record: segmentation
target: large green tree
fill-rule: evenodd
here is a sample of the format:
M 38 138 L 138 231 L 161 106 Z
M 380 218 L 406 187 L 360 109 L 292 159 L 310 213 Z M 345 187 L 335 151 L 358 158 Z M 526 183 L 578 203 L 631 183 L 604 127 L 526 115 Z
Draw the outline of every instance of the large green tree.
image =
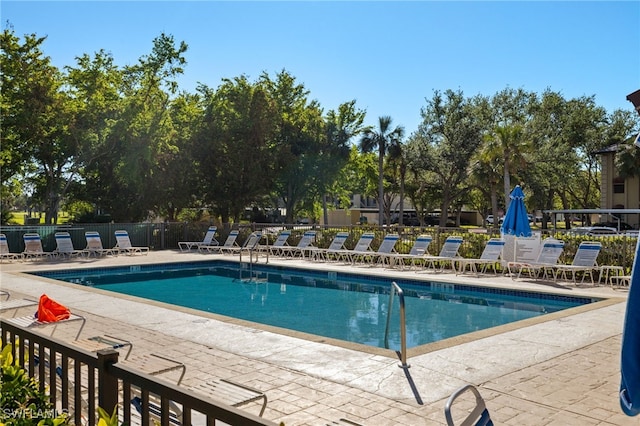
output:
M 156 213 L 170 221 L 178 220 L 180 214 L 190 207 L 199 212 L 186 217 L 199 218 L 205 205 L 197 190 L 199 179 L 198 173 L 194 171 L 202 166 L 200 159 L 196 152 L 197 135 L 200 129 L 203 111 L 200 96 L 187 93 L 182 93 L 172 100 L 169 106 L 169 114 L 171 125 L 171 131 L 168 137 L 171 148 L 162 151 L 158 156 L 156 164 L 156 173 L 162 177 L 160 186 L 156 180 L 153 202 L 153 208 Z
M 227 222 L 231 219 L 238 222 L 245 208 L 251 206 L 273 188 L 277 168 L 279 151 L 275 142 L 277 110 L 264 85 L 250 83 L 245 75 L 231 80 L 225 79 L 216 91 L 205 87 L 200 87 L 205 109 L 202 126 L 198 136 L 196 153 L 199 159 L 199 172 L 201 181 L 200 192 L 216 216 L 221 217 L 222 222 Z
M 323 214 L 324 225 L 328 225 L 328 206 L 327 199 L 332 197 L 330 192 L 339 192 L 339 188 L 344 189 L 344 185 L 340 185 L 339 175 L 341 170 L 345 167 L 350 158 L 351 150 L 350 141 L 359 135 L 363 128 L 365 112 L 356 108 L 356 102 L 353 100 L 340 105 L 337 110 L 330 110 L 324 118 L 325 136 L 318 141 L 318 145 L 314 151 L 315 155 L 310 164 L 313 170 L 314 192 L 316 197 L 320 197 Z
M 62 197 L 68 188 L 67 179 L 71 159 L 76 155 L 77 145 L 70 133 L 75 121 L 73 106 L 68 96 L 63 90 L 63 80 L 61 72 L 51 64 L 50 58 L 44 55 L 40 48 L 46 38 L 33 35 L 25 35 L 22 45 L 11 29 L 5 29 L 2 35 L 2 124 L 3 129 L 2 150 L 0 156 L 3 188 L 9 189 L 15 177 L 22 175 L 29 186 L 34 198 L 44 205 L 46 223 L 56 223 L 58 210 Z
M 276 131 L 272 141 L 274 150 L 277 154 L 274 163 L 276 167 L 276 178 L 274 190 L 277 199 L 282 200 L 286 212 L 285 221 L 292 224 L 301 208 L 312 212 L 313 199 L 306 196 L 314 192 L 314 181 L 317 161 L 327 141 L 327 132 L 322 109 L 316 100 L 309 101 L 309 91 L 288 72 L 283 70 L 271 78 L 264 72 L 261 78 L 261 84 L 264 84 L 277 112 L 275 120 Z
M 162 171 L 161 159 L 167 154 L 176 150 L 173 127 L 170 112 L 171 96 L 177 88 L 175 79 L 183 72 L 184 56 L 188 46 L 183 42 L 176 44 L 172 36 L 162 34 L 153 40 L 153 47 L 150 54 L 142 56 L 138 63 L 122 69 L 122 83 L 119 89 L 122 99 L 119 103 L 118 118 L 110 129 L 109 139 L 113 141 L 112 149 L 110 155 L 97 158 L 92 168 L 94 183 L 102 194 L 101 207 L 112 215 L 113 219 L 119 221 L 137 221 L 147 218 L 158 203 L 159 195 L 157 188 L 161 187 Z
M 474 113 L 474 105 L 472 101 L 464 97 L 462 91 L 447 90 L 443 93 L 435 91 L 432 98 L 422 110 L 423 120 L 417 132 L 412 135 L 408 143 L 411 147 L 410 152 L 410 158 L 411 168 L 416 171 L 421 171 L 432 180 L 432 187 L 439 192 L 441 214 L 439 226 L 445 227 L 448 218 L 449 208 L 455 200 L 469 189 L 466 183 L 471 159 L 482 142 L 482 123 Z
M 600 203 L 600 162 L 598 156 L 594 153 L 605 144 L 608 119 L 605 109 L 596 105 L 594 96 L 572 99 L 568 101 L 564 128 L 562 134 L 562 140 L 567 144 L 575 158 L 574 164 L 567 164 L 567 169 L 572 170 L 571 176 L 576 176 L 571 180 L 565 180 L 566 184 L 562 188 L 564 193 L 561 197 L 567 200 L 566 203 L 570 208 L 583 209 L 597 208 Z
M 117 157 L 118 138 L 115 130 L 122 117 L 123 100 L 122 95 L 123 73 L 114 63 L 113 57 L 102 49 L 92 57 L 86 54 L 76 58 L 76 65 L 66 67 L 66 86 L 74 107 L 75 119 L 71 134 L 77 145 L 77 150 L 70 172 L 67 176 L 70 183 L 71 197 L 77 201 L 84 201 L 92 209 L 86 212 L 78 211 L 90 220 L 96 214 L 111 203 L 105 194 L 109 193 L 108 187 L 112 181 L 109 177 L 113 169 L 108 166 L 100 168 L 100 164 L 111 164 L 111 159 Z
M 542 94 L 541 100 L 535 102 L 532 109 L 532 117 L 528 126 L 530 136 L 536 149 L 530 155 L 531 168 L 522 172 L 527 175 L 526 180 L 531 183 L 538 193 L 542 191 L 543 197 L 536 197 L 543 202 L 542 209 L 550 209 L 555 207 L 556 200 L 563 209 L 577 208 L 581 207 L 570 196 L 571 191 L 578 188 L 584 176 L 581 169 L 582 165 L 579 160 L 579 145 L 584 145 L 585 129 L 571 130 L 576 126 L 571 124 L 572 119 L 578 123 L 583 121 L 578 119 L 580 102 L 568 101 L 559 93 L 548 90 Z M 566 226 L 570 227 L 569 217 Z
M 23 124 L 34 118 L 30 103 L 37 101 L 30 96 L 36 89 L 29 86 L 38 83 L 28 78 L 38 72 L 49 62 L 44 59 L 40 46 L 46 38 L 33 35 L 25 35 L 23 43 L 12 30 L 7 29 L 2 32 L 0 40 L 0 81 L 2 89 L 0 93 L 0 117 L 2 128 L 0 135 L 0 179 L 1 189 L 0 198 L 3 210 L 7 209 L 6 200 L 11 193 L 19 193 L 22 189 L 21 181 L 18 177 L 24 170 L 24 166 L 30 158 L 27 151 L 28 143 L 34 136 L 31 129 Z

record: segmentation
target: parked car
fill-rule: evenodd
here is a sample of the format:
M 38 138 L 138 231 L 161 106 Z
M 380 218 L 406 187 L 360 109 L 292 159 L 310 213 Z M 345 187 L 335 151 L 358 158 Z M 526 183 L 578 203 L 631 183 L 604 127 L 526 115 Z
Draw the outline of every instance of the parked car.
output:
M 626 231 L 633 230 L 632 226 L 624 222 L 620 222 L 619 225 L 617 221 L 611 221 L 609 222 L 600 222 L 593 224 L 593 226 L 608 227 L 614 228 L 614 229 L 622 231 Z
M 449 226 L 453 227 L 457 226 L 457 218 L 454 216 L 449 216 L 447 220 L 447 226 Z M 460 220 L 460 224 L 461 226 L 470 225 L 470 221 L 463 217 L 461 217 Z
M 420 226 L 420 221 L 418 217 L 409 217 L 411 218 L 406 218 L 403 220 L 403 224 L 406 226 Z
M 403 214 L 403 221 L 402 221 L 404 226 L 419 226 L 420 224 L 419 218 L 415 212 L 406 212 L 404 213 Z M 395 214 L 393 218 L 392 216 L 391 223 L 394 224 L 398 224 L 399 222 L 399 214 Z
M 592 226 L 588 227 L 577 227 L 572 229 L 568 231 L 569 234 L 574 235 L 601 236 L 610 235 L 618 235 L 618 232 L 616 228 L 600 226 Z
M 441 216 L 435 215 L 427 215 L 424 219 L 424 221 L 425 225 L 430 226 L 434 226 L 439 225 L 440 217 Z
M 493 225 L 494 221 L 494 216 L 492 215 L 488 215 L 486 218 L 486 220 L 487 224 L 492 225 Z M 498 223 L 501 224 L 503 223 L 504 219 L 503 217 L 500 217 Z

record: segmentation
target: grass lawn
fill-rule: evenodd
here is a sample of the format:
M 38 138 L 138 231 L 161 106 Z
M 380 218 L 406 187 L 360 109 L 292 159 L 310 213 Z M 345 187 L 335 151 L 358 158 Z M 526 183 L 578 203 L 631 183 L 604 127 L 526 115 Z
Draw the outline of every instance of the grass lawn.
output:
M 16 225 L 25 225 L 25 220 L 28 216 L 28 213 L 25 211 L 20 211 L 16 212 L 12 212 L 11 215 L 10 223 Z M 66 223 L 69 219 L 69 215 L 65 212 L 60 212 L 58 216 L 58 224 L 62 224 Z M 39 219 L 39 222 L 29 224 L 45 224 L 44 220 L 45 216 L 43 212 L 41 216 L 36 213 L 32 213 L 31 220 Z

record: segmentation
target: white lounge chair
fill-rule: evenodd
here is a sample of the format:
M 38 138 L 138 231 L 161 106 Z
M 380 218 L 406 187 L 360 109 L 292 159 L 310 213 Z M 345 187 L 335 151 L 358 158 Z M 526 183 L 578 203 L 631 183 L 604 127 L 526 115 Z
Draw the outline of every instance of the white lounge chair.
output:
M 69 258 L 77 256 L 84 256 L 89 254 L 84 250 L 76 250 L 73 245 L 73 242 L 71 236 L 68 232 L 58 232 L 55 234 L 56 244 L 56 248 L 53 252 L 54 255 L 61 257 L 65 257 Z
M 553 238 L 546 238 L 543 242 L 535 262 L 522 262 L 516 261 L 507 263 L 508 272 L 513 279 L 520 278 L 523 272 L 527 272 L 530 277 L 536 279 L 540 276 L 545 280 L 550 276 L 555 279 L 554 269 L 557 265 L 558 260 L 564 249 L 564 242 Z
M 124 354 L 123 360 L 127 360 L 132 352 L 133 346 L 131 341 L 107 334 L 94 336 L 86 338 L 77 339 L 71 342 L 75 346 L 91 352 L 96 352 L 103 349 L 123 350 Z
M 221 252 L 224 254 L 241 254 L 245 252 L 253 253 L 256 249 L 262 237 L 262 233 L 260 231 L 256 231 L 251 233 L 245 242 L 242 246 L 237 246 L 237 245 L 229 247 L 225 246 L 220 247 Z
M 12 310 L 14 311 L 12 316 L 15 317 L 20 309 L 28 307 L 31 308 L 38 305 L 38 301 L 30 299 L 10 299 L 10 294 L 4 290 L 2 294 L 7 296 L 5 300 L 0 303 L 0 312 L 4 313 L 4 312 Z
M 203 395 L 207 398 L 219 401 L 225 404 L 235 407 L 239 407 L 254 402 L 261 402 L 261 406 L 259 414 L 261 418 L 267 406 L 267 397 L 265 393 L 257 389 L 225 379 L 213 379 L 198 385 L 188 387 L 189 390 Z M 134 397 L 131 402 L 137 413 L 143 413 L 145 403 L 151 418 L 154 422 L 160 423 L 162 412 L 162 408 L 161 401 L 153 394 L 148 395 L 146 404 L 137 390 Z M 172 401 L 168 401 L 167 407 L 169 411 L 169 425 L 182 425 L 183 412 L 180 406 Z M 198 412 L 193 412 L 194 417 L 198 416 Z
M 326 261 L 331 254 L 343 249 L 344 248 L 344 244 L 349 236 L 349 232 L 338 232 L 333 239 L 328 248 L 308 247 L 303 251 L 308 254 L 308 258 L 314 260 Z
M 356 244 L 356 246 L 351 250 L 346 249 L 338 250 L 330 254 L 330 256 L 326 259 L 329 260 L 342 261 L 346 263 L 354 264 L 357 258 L 358 260 L 363 256 L 367 255 L 367 253 L 371 253 L 370 247 L 372 242 L 375 237 L 375 233 L 363 233 Z
M 609 281 L 612 289 L 614 285 L 620 287 L 625 287 L 629 288 L 631 284 L 631 275 L 614 275 L 609 278 Z
M 597 259 L 602 246 L 601 242 L 585 241 L 579 244 L 579 246 L 570 265 L 557 264 L 554 268 L 554 275 L 556 279 L 560 276 L 562 280 L 568 280 L 567 273 L 571 276 L 573 282 L 576 283 L 576 273 L 583 272 L 581 284 L 588 273 L 589 277 L 590 275 L 591 283 L 594 284 L 593 272 L 598 270 Z
M 45 252 L 43 249 L 41 238 L 39 234 L 35 233 L 27 233 L 23 235 L 24 245 L 25 243 L 25 249 L 22 255 L 24 259 L 34 259 L 51 258 L 54 254 L 51 252 Z
M 261 400 L 262 404 L 260 409 L 259 416 L 262 417 L 267 404 L 267 398 L 264 392 L 254 388 L 225 379 L 213 379 L 196 386 L 190 387 L 191 390 L 205 395 L 210 398 L 218 400 L 234 407 L 238 407 L 252 402 Z
M 416 262 L 421 262 L 428 254 L 428 248 L 433 238 L 429 235 L 419 235 L 416 239 L 408 254 L 402 253 L 391 254 L 387 256 L 390 266 L 399 265 L 402 270 L 408 264 L 412 267 L 416 266 Z
M 23 256 L 19 253 L 12 253 L 9 248 L 7 238 L 5 234 L 0 234 L 0 263 L 5 259 L 10 260 L 20 260 Z
M 500 260 L 505 244 L 505 240 L 498 238 L 491 238 L 486 244 L 484 249 L 480 257 L 476 259 L 468 258 L 457 258 L 453 261 L 456 272 L 456 274 L 464 274 L 464 273 L 468 267 L 469 271 L 476 274 L 483 273 L 489 269 L 493 268 L 494 273 L 497 273 L 497 265 L 500 264 Z M 478 267 L 481 267 L 480 272 L 478 272 Z
M 118 252 L 123 252 L 130 255 L 139 254 L 148 254 L 149 250 L 149 247 L 137 246 L 133 246 L 130 240 L 128 232 L 125 230 L 116 230 L 115 234 L 117 245 L 113 248 L 118 250 Z
M 18 326 L 26 328 L 39 328 L 52 327 L 51 335 L 55 332 L 58 326 L 72 322 L 80 321 L 80 326 L 75 336 L 75 340 L 78 340 L 81 333 L 86 323 L 86 319 L 83 316 L 71 313 L 68 318 L 54 322 L 44 322 L 40 321 L 32 315 L 10 318 L 6 318 L 5 321 Z
M 282 256 L 295 258 L 299 256 L 303 258 L 305 253 L 305 249 L 312 247 L 312 243 L 314 242 L 316 235 L 316 231 L 305 231 L 302 237 L 296 246 L 289 246 L 289 245 L 281 247 L 279 250 Z
M 458 236 L 448 236 L 445 241 L 439 255 L 428 255 L 424 256 L 425 268 L 430 269 L 436 272 L 439 271 L 443 271 L 448 264 L 453 268 L 453 263 L 458 257 L 458 251 L 463 242 L 463 238 Z
M 287 241 L 291 234 L 291 230 L 284 230 L 279 233 L 276 239 L 272 245 L 262 245 L 258 246 L 259 251 L 267 252 L 271 255 L 276 256 L 283 256 L 283 249 L 288 246 Z
M 204 252 L 205 251 L 209 253 L 221 253 L 223 249 L 225 250 L 230 249 L 233 247 L 239 247 L 236 242 L 239 232 L 238 230 L 232 230 L 227 237 L 224 244 L 220 246 L 221 245 L 215 246 L 199 246 L 198 249 L 199 251 Z
M 200 249 L 201 246 L 216 246 L 220 243 L 215 239 L 215 235 L 217 230 L 217 226 L 210 226 L 207 231 L 202 241 L 198 242 L 188 242 L 182 241 L 178 243 L 180 251 L 188 251 L 194 249 Z
M 361 256 L 356 256 L 355 260 L 363 263 L 389 265 L 391 262 L 389 256 L 395 254 L 395 244 L 400 238 L 398 234 L 387 234 L 384 238 L 377 251 L 373 252 L 369 252 Z
M 117 250 L 105 248 L 103 247 L 100 234 L 96 231 L 86 231 L 85 234 L 86 243 L 85 252 L 87 252 L 88 256 L 95 255 L 95 256 L 110 255 L 117 255 Z

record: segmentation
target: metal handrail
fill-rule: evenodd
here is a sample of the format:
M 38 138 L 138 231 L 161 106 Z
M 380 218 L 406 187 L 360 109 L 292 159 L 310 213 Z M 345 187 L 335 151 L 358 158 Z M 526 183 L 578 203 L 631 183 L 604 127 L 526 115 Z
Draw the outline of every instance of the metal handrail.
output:
M 251 280 L 253 275 L 253 267 L 252 269 L 253 263 L 253 254 L 251 249 L 249 249 L 249 260 L 248 264 L 249 270 L 249 280 Z M 242 254 L 243 250 L 241 249 L 240 248 L 239 255 L 239 260 L 240 278 L 242 282 Z
M 398 286 L 396 282 L 392 282 L 390 291 L 389 306 L 386 324 L 385 336 L 384 340 L 385 348 L 389 349 L 388 337 L 390 325 L 390 321 L 394 297 L 396 293 L 398 294 L 400 306 L 400 324 L 401 344 L 400 359 L 402 364 L 398 365 L 402 368 L 407 368 L 411 367 L 407 364 L 406 345 L 406 321 L 405 304 L 403 290 Z
M 256 264 L 258 261 L 259 252 L 257 249 L 257 243 L 255 247 L 248 247 L 249 257 L 249 280 L 253 280 L 253 256 L 255 250 L 256 256 Z M 243 250 L 242 247 L 239 251 L 239 262 L 242 266 L 242 256 Z M 240 277 L 242 282 L 242 267 L 240 267 Z M 266 263 L 268 263 L 268 246 L 267 249 L 267 259 Z M 262 233 L 259 239 L 258 242 L 262 239 L 263 235 Z M 268 243 L 268 237 L 267 240 Z

